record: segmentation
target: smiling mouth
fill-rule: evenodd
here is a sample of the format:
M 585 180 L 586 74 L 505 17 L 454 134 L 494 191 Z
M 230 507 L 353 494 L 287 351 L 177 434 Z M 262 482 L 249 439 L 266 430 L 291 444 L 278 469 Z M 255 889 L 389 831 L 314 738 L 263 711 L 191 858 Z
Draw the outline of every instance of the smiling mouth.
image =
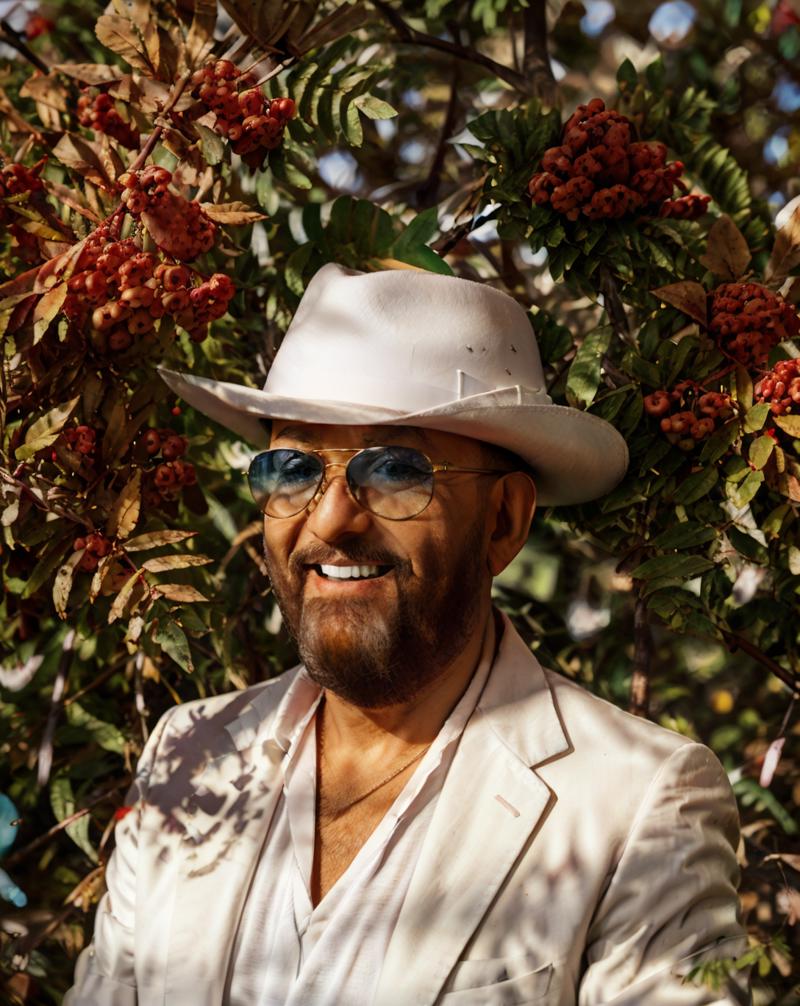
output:
M 389 565 L 365 564 L 342 566 L 344 565 L 314 564 L 310 568 L 323 578 L 331 580 L 348 581 L 370 579 L 376 579 L 390 572 L 393 567 Z

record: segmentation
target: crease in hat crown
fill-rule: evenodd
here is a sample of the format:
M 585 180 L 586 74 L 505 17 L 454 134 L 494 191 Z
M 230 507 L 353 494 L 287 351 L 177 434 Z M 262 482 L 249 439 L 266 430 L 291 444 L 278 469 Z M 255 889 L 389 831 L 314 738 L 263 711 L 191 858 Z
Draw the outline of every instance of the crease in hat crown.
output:
M 608 493 L 623 477 L 629 460 L 625 440 L 609 423 L 588 413 L 553 403 L 547 393 L 536 337 L 525 310 L 512 297 L 483 283 L 417 270 L 384 270 L 366 274 L 329 262 L 312 277 L 272 364 L 263 390 L 159 368 L 162 377 L 177 396 L 256 445 L 267 439 L 262 419 L 283 418 L 312 423 L 351 425 L 411 425 L 464 435 L 506 448 L 520 456 L 534 471 L 541 504 L 582 502 Z

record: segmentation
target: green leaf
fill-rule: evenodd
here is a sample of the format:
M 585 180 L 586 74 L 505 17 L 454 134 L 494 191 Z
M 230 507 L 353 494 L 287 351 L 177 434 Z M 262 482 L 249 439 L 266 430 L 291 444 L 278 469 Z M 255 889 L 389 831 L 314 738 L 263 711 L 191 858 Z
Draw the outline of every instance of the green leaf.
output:
M 18 448 L 15 453 L 18 460 L 27 460 L 39 451 L 53 444 L 58 437 L 65 424 L 80 400 L 80 395 L 71 400 L 52 409 L 32 424 L 26 434 L 24 445 Z
M 692 578 L 714 567 L 713 561 L 701 556 L 673 555 L 664 555 L 647 560 L 631 572 L 632 577 L 638 579 L 651 579 L 655 577 L 671 577 L 681 579 Z
M 438 207 L 433 206 L 414 216 L 413 220 L 407 225 L 391 247 L 392 254 L 399 258 L 402 253 L 418 245 L 426 246 L 435 237 L 439 230 L 438 217 Z
M 587 335 L 577 352 L 568 372 L 566 394 L 569 405 L 586 408 L 593 401 L 600 383 L 603 357 L 608 349 L 612 334 L 610 327 L 604 326 Z
M 76 806 L 71 781 L 67 776 L 59 775 L 54 778 L 50 786 L 50 801 L 52 809 L 57 821 L 61 822 L 76 812 Z M 89 815 L 85 814 L 68 825 L 64 829 L 73 842 L 85 853 L 92 863 L 98 863 L 98 855 L 89 838 Z
M 201 123 L 197 122 L 194 127 L 198 134 L 199 138 L 201 154 L 208 165 L 215 166 L 223 161 L 225 150 L 225 144 L 222 138 L 214 131 Z
M 168 656 L 189 673 L 194 671 L 188 639 L 182 628 L 173 620 L 160 623 L 154 636 L 154 640 Z
M 720 459 L 739 436 L 741 431 L 739 419 L 735 418 L 714 432 L 704 445 L 699 458 L 701 464 L 712 464 Z
M 649 541 L 648 546 L 656 547 L 661 549 L 682 548 L 686 549 L 704 544 L 716 538 L 716 529 L 697 522 L 686 521 L 677 523 Z
M 728 482 L 725 487 L 726 494 L 737 508 L 742 508 L 752 500 L 759 490 L 764 481 L 764 471 L 750 471 L 746 478 L 737 484 Z
M 695 502 L 708 494 L 718 482 L 718 471 L 712 466 L 690 474 L 678 487 L 673 497 L 674 502 L 686 505 Z
M 360 120 L 358 109 L 354 100 L 347 103 L 345 108 L 344 115 L 341 121 L 344 134 L 348 142 L 355 147 L 361 147 L 363 143 L 363 129 Z
M 750 446 L 748 453 L 748 458 L 751 464 L 757 469 L 763 469 L 773 452 L 776 445 L 775 441 L 772 436 L 764 435 L 754 440 Z
M 626 58 L 618 68 L 616 76 L 620 91 L 633 91 L 636 87 L 638 83 L 638 74 L 633 64 L 629 58 Z
M 353 104 L 367 117 L 374 120 L 378 119 L 382 120 L 394 118 L 398 113 L 389 103 L 373 95 L 365 94 L 360 94 L 353 100 Z
M 112 724 L 99 719 L 91 714 L 76 702 L 70 702 L 66 707 L 66 719 L 72 726 L 77 727 L 88 733 L 93 740 L 103 749 L 119 754 L 123 754 L 125 749 L 125 737 L 118 728 Z
M 759 403 L 749 408 L 745 414 L 743 428 L 745 432 L 749 433 L 756 432 L 762 428 L 770 411 L 770 407 L 769 403 Z

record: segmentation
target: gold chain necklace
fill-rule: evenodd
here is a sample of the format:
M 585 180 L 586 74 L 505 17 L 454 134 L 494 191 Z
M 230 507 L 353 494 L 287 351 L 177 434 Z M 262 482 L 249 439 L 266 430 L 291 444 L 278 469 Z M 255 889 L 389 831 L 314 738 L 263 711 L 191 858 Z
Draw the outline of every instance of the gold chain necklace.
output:
M 397 769 L 367 790 L 349 801 L 335 805 L 326 797 L 324 801 L 326 812 L 335 817 L 339 816 L 347 810 L 364 800 L 396 778 L 404 771 L 416 762 L 420 760 L 430 747 L 430 743 L 410 759 L 405 762 Z M 324 755 L 324 731 L 322 713 L 320 708 L 319 734 L 320 742 L 320 766 Z

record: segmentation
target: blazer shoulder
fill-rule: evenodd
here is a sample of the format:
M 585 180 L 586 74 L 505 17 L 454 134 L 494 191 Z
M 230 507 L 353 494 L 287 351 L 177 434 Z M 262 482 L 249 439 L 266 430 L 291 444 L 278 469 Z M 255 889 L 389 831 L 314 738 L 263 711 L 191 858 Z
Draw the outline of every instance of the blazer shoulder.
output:
M 631 714 L 551 669 L 542 668 L 566 732 L 576 753 L 584 752 L 591 757 L 636 760 L 648 775 L 671 757 L 677 749 L 688 746 L 701 747 L 692 739 L 647 719 Z
M 241 718 L 255 710 L 261 723 L 275 713 L 283 697 L 300 669 L 298 665 L 265 682 L 261 682 L 241 690 L 197 699 L 171 707 L 163 715 L 159 723 L 165 736 L 183 735 L 190 733 L 208 740 L 211 735 L 220 733 Z

